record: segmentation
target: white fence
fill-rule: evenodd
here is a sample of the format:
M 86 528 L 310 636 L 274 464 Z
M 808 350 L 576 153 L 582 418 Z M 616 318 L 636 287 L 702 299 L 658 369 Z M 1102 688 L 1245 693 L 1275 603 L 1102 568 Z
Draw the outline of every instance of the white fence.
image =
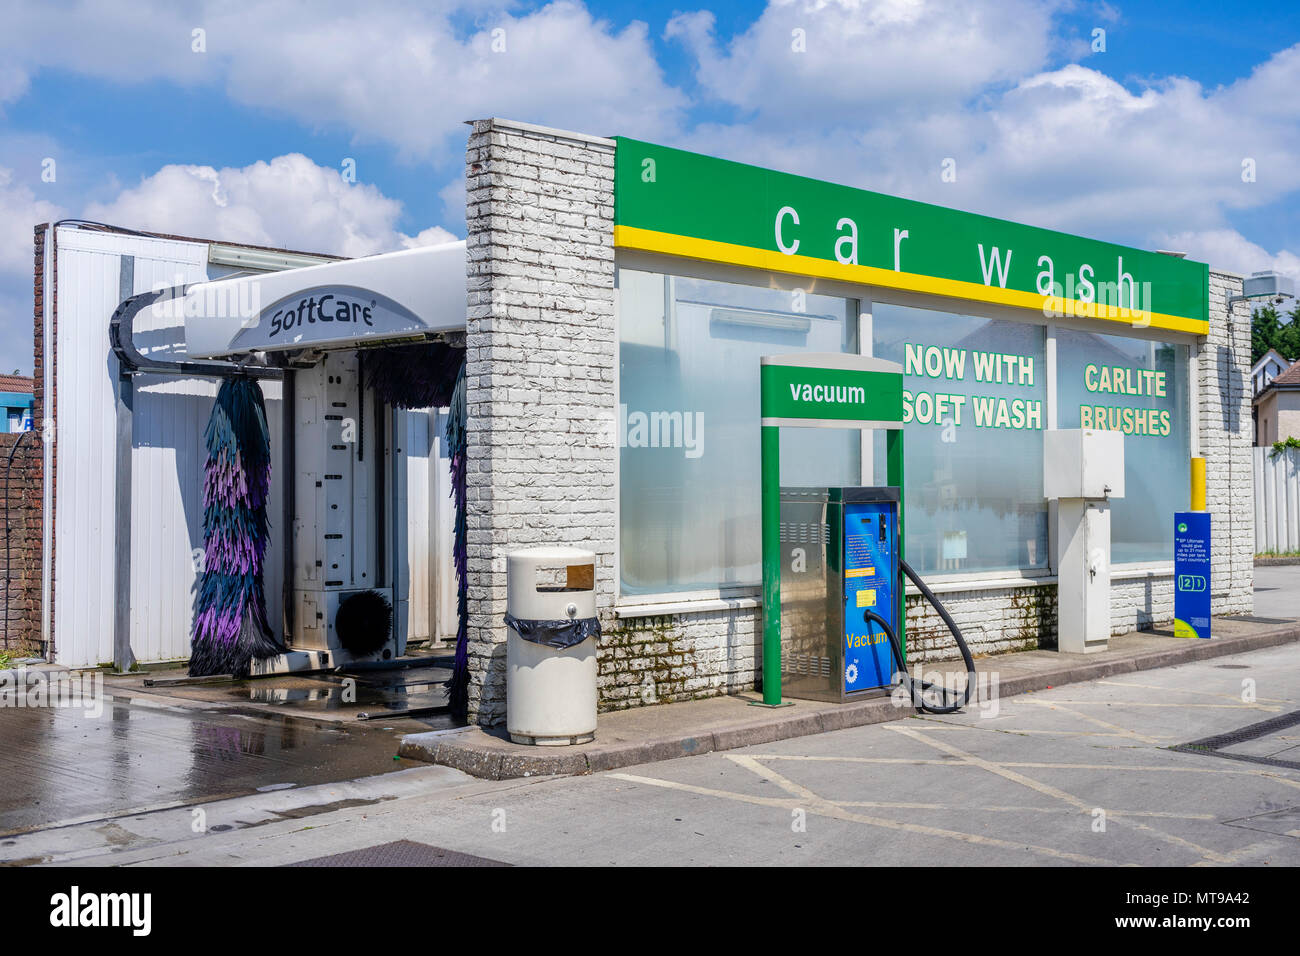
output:
M 1274 457 L 1272 447 L 1254 447 L 1253 452 L 1255 513 L 1256 553 L 1300 551 L 1300 450 L 1292 449 Z

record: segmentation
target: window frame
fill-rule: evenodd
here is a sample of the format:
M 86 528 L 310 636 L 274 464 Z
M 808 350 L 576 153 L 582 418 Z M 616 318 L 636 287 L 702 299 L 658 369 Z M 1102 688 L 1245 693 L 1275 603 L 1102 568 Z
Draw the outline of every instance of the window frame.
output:
M 858 354 L 872 355 L 872 319 L 875 303 L 888 304 L 1040 326 L 1045 329 L 1046 408 L 1044 431 L 1058 427 L 1056 331 L 1062 329 L 1106 334 L 1189 346 L 1186 385 L 1188 392 L 1188 458 L 1200 453 L 1199 364 L 1202 337 L 1189 333 L 1134 327 L 1122 323 L 1066 317 L 1048 317 L 1025 309 L 808 276 L 809 292 L 858 301 Z M 646 594 L 622 593 L 621 452 L 615 447 L 614 614 L 626 618 L 760 607 L 760 584 Z M 769 288 L 798 283 L 800 276 L 634 250 L 616 249 L 614 275 L 614 335 L 616 354 L 613 414 L 621 403 L 621 273 L 623 269 Z M 937 593 L 1049 584 L 1056 580 L 1056 503 L 1048 501 L 1048 565 L 1039 569 L 959 572 L 930 576 L 926 581 Z M 1172 556 L 1169 561 L 1113 563 L 1112 577 L 1123 580 L 1173 574 Z M 861 430 L 861 481 L 870 482 L 872 471 L 871 433 Z M 918 593 L 909 583 L 907 594 Z

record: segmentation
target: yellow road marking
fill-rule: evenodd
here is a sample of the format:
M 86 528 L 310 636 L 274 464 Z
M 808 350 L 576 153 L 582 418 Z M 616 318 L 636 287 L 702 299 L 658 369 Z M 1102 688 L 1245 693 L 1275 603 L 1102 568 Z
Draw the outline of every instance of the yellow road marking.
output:
M 1239 701 L 1241 706 L 1248 707 L 1254 707 L 1265 702 L 1283 704 L 1289 703 L 1286 699 L 1266 698 L 1257 698 L 1256 702 L 1249 704 L 1240 701 L 1239 695 L 1192 689 L 1166 687 L 1137 683 L 1121 682 L 1110 680 L 1099 680 L 1095 683 L 1111 686 L 1167 692 L 1168 691 Z M 1171 704 L 1162 706 L 1183 706 Z
M 626 781 L 762 806 L 778 806 L 788 809 L 803 809 L 821 816 L 892 830 L 952 840 L 980 846 L 992 846 L 1019 852 L 1028 851 L 1055 858 L 1094 865 L 1114 865 L 1113 861 L 1054 849 L 917 824 L 897 821 L 854 813 L 833 804 L 755 762 L 751 769 L 768 771 L 774 782 L 792 794 L 788 799 L 761 797 L 624 773 L 612 773 L 608 775 Z
M 1082 812 L 1090 814 L 1096 806 L 1060 789 L 1025 776 L 996 763 L 969 753 L 943 741 L 926 738 L 922 732 L 906 727 L 895 725 L 885 725 L 888 729 L 902 734 L 932 747 L 962 758 L 993 774 L 1074 806 Z M 1205 858 L 1222 863 L 1231 862 L 1227 857 L 1180 837 L 1157 830 L 1145 824 L 1131 823 L 1135 828 L 1144 831 L 1161 840 L 1193 850 Z M 1126 814 L 1118 810 L 1107 810 L 1108 816 L 1123 818 Z
M 1145 735 L 1113 723 L 1085 714 L 1075 711 L 1056 702 L 1043 700 L 1036 700 L 1031 698 L 1027 702 L 1053 710 L 1069 714 L 1087 722 L 1106 728 L 1124 737 L 1149 744 L 1158 744 L 1161 738 Z

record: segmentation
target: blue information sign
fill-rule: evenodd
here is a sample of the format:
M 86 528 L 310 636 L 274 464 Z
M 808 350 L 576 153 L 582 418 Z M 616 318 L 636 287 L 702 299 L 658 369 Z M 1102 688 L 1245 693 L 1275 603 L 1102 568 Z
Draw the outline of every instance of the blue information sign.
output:
M 1175 589 L 1175 637 L 1211 638 L 1211 516 L 1209 512 L 1177 512 L 1175 516 L 1174 557 Z
M 844 693 L 852 693 L 891 685 L 894 670 L 892 653 L 887 635 L 878 623 L 867 619 L 867 610 L 880 614 L 897 633 L 897 503 L 889 500 L 844 504 L 844 629 L 845 651 Z

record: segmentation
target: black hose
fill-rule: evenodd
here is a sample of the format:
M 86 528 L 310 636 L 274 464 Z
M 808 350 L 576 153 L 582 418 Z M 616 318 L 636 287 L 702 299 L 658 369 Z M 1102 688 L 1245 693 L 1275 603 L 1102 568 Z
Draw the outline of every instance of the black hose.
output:
M 874 621 L 880 625 L 889 639 L 894 658 L 898 665 L 901 680 L 918 711 L 931 714 L 949 714 L 958 712 L 969 702 L 976 686 L 977 678 L 974 660 L 959 628 L 947 610 L 925 583 L 906 562 L 900 560 L 901 569 L 938 613 L 954 637 L 967 668 L 967 680 L 964 692 L 957 695 L 961 699 L 950 701 L 948 689 L 922 680 L 918 689 L 911 676 L 895 631 L 886 620 L 874 611 L 866 610 L 865 615 L 868 622 Z M 924 698 L 924 692 L 938 690 L 942 704 L 928 704 Z

